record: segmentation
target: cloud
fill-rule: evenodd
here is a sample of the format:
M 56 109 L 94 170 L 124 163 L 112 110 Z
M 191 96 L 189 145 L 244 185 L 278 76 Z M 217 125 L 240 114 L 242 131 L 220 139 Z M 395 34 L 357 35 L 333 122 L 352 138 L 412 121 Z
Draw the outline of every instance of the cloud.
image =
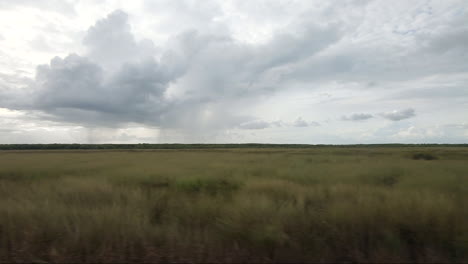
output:
M 361 121 L 370 119 L 374 117 L 372 114 L 360 113 L 355 113 L 348 116 L 342 116 L 342 120 L 347 121 Z
M 443 33 L 439 36 L 434 37 L 434 38 L 429 40 L 428 48 L 436 52 L 462 52 L 466 54 L 468 50 L 467 46 L 463 44 L 468 42 L 468 29 L 464 28 L 465 29 L 457 29 Z
M 156 15 L 159 22 L 155 25 L 158 31 L 168 31 L 172 32 L 183 31 L 190 29 L 201 29 L 209 31 L 211 30 L 216 31 L 220 30 L 220 26 L 223 30 L 227 30 L 223 26 L 213 22 L 214 18 L 223 16 L 223 10 L 219 1 L 207 0 L 201 2 L 188 0 L 144 0 L 143 5 L 146 11 L 148 11 L 149 15 Z M 177 17 L 178 23 L 174 23 L 174 17 Z
M 54 51 L 53 47 L 49 44 L 46 38 L 43 37 L 45 36 L 38 35 L 31 41 L 30 42 L 31 47 L 32 47 L 36 50 L 43 52 L 49 52 Z
M 293 123 L 293 126 L 296 127 L 308 127 L 309 125 L 309 123 L 303 120 L 302 117 L 298 117 Z
M 443 135 L 441 130 L 440 129 L 430 128 L 418 128 L 414 126 L 411 126 L 406 129 L 403 129 L 398 132 L 395 136 L 395 137 L 400 138 L 423 138 L 440 137 Z
M 314 121 L 310 122 L 305 121 L 302 117 L 298 117 L 297 119 L 292 122 L 285 122 L 281 120 L 274 121 L 270 122 L 262 120 L 253 120 L 245 122 L 239 125 L 238 127 L 242 129 L 263 129 L 275 127 L 281 127 L 286 128 L 290 127 L 301 128 L 312 126 L 317 126 L 321 125 L 319 123 Z
M 251 121 L 243 123 L 239 125 L 239 128 L 244 129 L 254 130 L 261 129 L 269 128 L 271 125 L 271 123 L 261 120 L 253 120 L 255 121 Z
M 37 8 L 41 10 L 49 10 L 61 13 L 71 14 L 75 14 L 74 1 L 64 0 L 17 0 L 13 1 L 5 0 L 0 0 L 0 9 L 20 7 L 25 6 Z
M 167 87 L 168 83 L 171 79 L 155 60 L 151 60 L 133 64 L 125 64 L 119 70 L 107 77 L 103 68 L 99 65 L 92 62 L 87 58 L 73 54 L 62 59 L 58 57 L 54 58 L 49 65 L 40 65 L 37 70 L 32 106 L 54 116 L 63 121 L 82 123 L 99 123 L 103 125 L 122 122 L 143 122 L 153 123 L 157 121 L 161 113 L 167 105 L 163 98 L 163 94 Z
M 154 128 L 166 135 L 179 133 L 182 137 L 221 134 L 233 128 L 250 129 L 257 127 L 259 137 L 269 133 L 276 138 L 288 138 L 278 135 L 289 131 L 300 134 L 300 128 L 319 124 L 306 119 L 319 118 L 328 131 L 340 131 L 329 138 L 357 138 L 367 134 L 369 139 L 380 125 L 406 125 L 406 122 L 362 122 L 356 127 L 350 122 L 333 122 L 336 116 L 347 121 L 363 121 L 375 117 L 396 121 L 415 116 L 413 108 L 406 109 L 408 105 L 426 113 L 411 124 L 417 127 L 424 123 L 460 123 L 467 100 L 466 84 L 468 50 L 465 45 L 468 19 L 466 6 L 459 1 L 397 1 L 390 9 L 383 1 L 274 1 L 258 0 L 247 2 L 208 0 L 200 4 L 190 0 L 143 0 L 139 2 L 99 1 L 104 11 L 97 12 L 93 1 L 22 0 L 14 1 L 0 1 L 0 8 L 5 21 L 1 24 L 3 39 L 0 43 L 0 107 L 23 111 L 39 119 L 93 128 L 121 129 L 130 125 Z M 302 140 L 320 140 L 303 129 Z M 376 109 L 404 109 L 380 114 Z M 253 134 L 253 131 L 235 131 L 241 134 Z M 286 121 L 271 122 L 280 116 Z M 384 134 L 379 139 L 389 138 L 392 134 Z
M 446 124 L 445 126 L 448 128 L 466 129 L 468 129 L 468 123 L 459 123 L 457 124 Z
M 389 112 L 381 113 L 381 116 L 389 120 L 395 121 L 399 121 L 401 120 L 410 118 L 415 116 L 415 110 L 411 108 L 407 108 L 409 109 L 400 110 L 396 110 Z
M 281 120 L 277 120 L 277 121 L 270 122 L 271 125 L 275 127 L 283 127 L 287 125 L 286 123 Z
M 157 52 L 151 40 L 137 41 L 128 22 L 128 15 L 120 10 L 116 10 L 90 27 L 83 38 L 86 51 L 84 55 L 71 54 L 63 58 L 55 57 L 48 64 L 37 66 L 36 76 L 28 90 L 29 96 L 18 97 L 15 109 L 24 108 L 43 111 L 42 117 L 56 121 L 96 126 L 117 126 L 129 123 L 137 123 L 166 128 L 177 128 L 190 130 L 211 129 L 224 129 L 237 126 L 247 129 L 267 128 L 269 123 L 256 121 L 255 117 L 237 113 L 236 109 L 254 107 L 256 98 L 267 96 L 282 88 L 281 84 L 277 83 L 276 69 L 314 55 L 333 43 L 338 39 L 337 29 L 333 27 L 308 25 L 299 33 L 280 33 L 270 41 L 260 45 L 240 43 L 225 34 L 203 34 L 193 30 L 179 34 L 169 40 L 169 45 L 162 52 Z M 305 125 L 297 120 L 296 125 Z
M 83 39 L 83 43 L 87 48 L 87 56 L 93 61 L 103 66 L 112 70 L 117 69 L 124 63 L 135 62 L 144 59 L 152 58 L 156 56 L 155 46 L 151 40 L 145 39 L 139 42 L 136 41 L 128 21 L 128 14 L 120 10 L 116 10 L 103 19 L 98 20 L 95 24 L 88 29 Z
M 87 48 L 87 54 L 83 56 L 71 54 L 63 58 L 57 57 L 53 58 L 49 64 L 37 66 L 35 78 L 29 86 L 29 90 L 21 96 L 16 95 L 16 100 L 11 107 L 17 109 L 26 109 L 39 110 L 44 113 L 43 117 L 51 120 L 88 125 L 113 126 L 131 122 L 146 124 L 159 124 L 163 115 L 169 106 L 177 103 L 165 100 L 164 95 L 170 82 L 177 77 L 170 65 L 163 66 L 156 60 L 152 48 L 145 49 L 144 45 L 135 41 L 127 21 L 128 17 L 124 12 L 117 10 L 91 27 L 84 38 L 84 43 Z

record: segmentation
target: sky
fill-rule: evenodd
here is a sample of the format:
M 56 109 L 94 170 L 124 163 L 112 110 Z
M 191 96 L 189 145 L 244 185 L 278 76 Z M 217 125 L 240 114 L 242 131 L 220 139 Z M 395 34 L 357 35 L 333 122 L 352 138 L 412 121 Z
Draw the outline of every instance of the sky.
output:
M 248 143 L 357 144 L 380 143 L 468 143 L 468 0 L 253 0 L 249 1 L 231 0 L 0 0 L 0 144 L 17 143 Z

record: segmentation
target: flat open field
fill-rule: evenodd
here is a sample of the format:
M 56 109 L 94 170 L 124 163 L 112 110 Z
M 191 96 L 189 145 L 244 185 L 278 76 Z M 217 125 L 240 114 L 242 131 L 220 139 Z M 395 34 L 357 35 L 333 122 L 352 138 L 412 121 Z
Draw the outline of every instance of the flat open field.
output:
M 30 262 L 314 262 L 468 262 L 468 147 L 396 147 L 328 148 L 227 149 L 182 150 L 84 151 L 0 151 L 0 262 L 24 261 Z

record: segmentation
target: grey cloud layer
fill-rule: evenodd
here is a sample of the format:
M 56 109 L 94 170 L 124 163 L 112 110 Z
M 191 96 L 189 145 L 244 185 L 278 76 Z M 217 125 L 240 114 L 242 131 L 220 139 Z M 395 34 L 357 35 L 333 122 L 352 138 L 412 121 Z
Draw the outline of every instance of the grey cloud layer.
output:
M 261 120 L 253 120 L 255 121 L 251 121 L 243 123 L 239 125 L 239 128 L 244 129 L 262 129 L 269 128 L 272 124 L 268 122 Z
M 379 116 L 392 121 L 398 121 L 410 118 L 415 116 L 415 110 L 411 108 L 407 108 L 409 109 L 398 110 L 394 110 L 389 112 L 380 113 Z M 362 121 L 374 118 L 374 114 L 360 113 L 355 113 L 348 116 L 342 116 L 341 120 L 348 121 Z
M 292 126 L 297 127 L 305 127 L 316 126 L 320 126 L 320 124 L 318 122 L 314 121 L 309 122 L 305 120 L 301 117 L 298 117 L 292 124 Z
M 381 116 L 387 119 L 394 121 L 399 121 L 401 120 L 410 118 L 415 116 L 415 110 L 410 108 L 402 110 L 396 110 L 389 112 L 381 113 Z
M 129 122 L 143 122 L 153 113 L 158 113 L 166 106 L 162 96 L 171 77 L 154 60 L 150 60 L 136 64 L 125 64 L 115 73 L 107 77 L 101 67 L 85 58 L 72 54 L 63 59 L 57 57 L 53 59 L 49 65 L 41 65 L 37 70 L 33 107 L 67 121 L 83 123 L 90 122 L 102 123 Z M 156 122 L 159 115 L 152 117 Z
M 366 1 L 356 0 L 336 1 L 255 1 L 242 3 L 237 1 L 203 1 L 194 6 L 195 2 L 183 0 L 142 1 L 147 19 L 161 22 L 155 29 L 167 32 L 167 43 L 157 43 L 145 38 L 145 32 L 133 32 L 129 21 L 136 16 L 118 10 L 99 20 L 85 32 L 83 39 L 84 52 L 53 58 L 49 64 L 37 67 L 35 79 L 29 80 L 22 77 L 0 73 L 0 107 L 32 111 L 45 119 L 96 127 L 114 127 L 134 123 L 165 128 L 180 128 L 195 133 L 227 128 L 262 129 L 284 126 L 296 129 L 319 125 L 314 120 L 323 121 L 337 116 L 346 121 L 362 121 L 372 119 L 368 124 L 388 119 L 394 125 L 404 123 L 399 121 L 417 116 L 414 108 L 418 110 L 418 118 L 429 108 L 420 106 L 436 100 L 452 101 L 456 99 L 465 104 L 468 66 L 467 32 L 468 18 L 466 6 L 461 0 L 399 2 L 395 5 L 382 0 Z M 254 108 L 279 91 L 292 91 L 297 86 L 305 93 L 321 89 L 334 95 L 329 101 L 333 112 L 321 113 L 320 104 L 286 116 L 280 113 L 270 116 L 274 121 L 279 116 L 291 122 L 269 122 L 266 116 L 254 116 Z M 50 4 L 59 9 L 75 10 L 72 3 L 52 0 L 29 1 L 21 0 L 15 5 L 42 8 Z M 272 34 L 261 41 L 244 41 L 251 25 L 259 28 L 258 33 L 273 27 Z M 13 1 L 0 1 L 0 8 L 13 8 Z M 338 99 L 355 96 L 360 105 Z M 39 49 L 44 49 L 40 38 L 32 42 Z M 236 35 L 243 25 L 247 33 L 240 38 Z M 374 99 L 379 100 L 378 106 L 370 108 Z M 282 109 L 287 112 L 287 106 L 271 105 Z M 244 12 L 225 16 L 233 10 Z M 236 26 L 230 19 L 244 23 Z M 389 112 L 383 109 L 404 109 Z M 337 122 L 343 125 L 352 125 L 345 122 Z
M 366 120 L 372 118 L 373 118 L 373 116 L 372 114 L 360 113 L 355 113 L 349 116 L 344 116 L 343 115 L 342 120 L 349 121 L 359 121 Z
M 127 14 L 119 10 L 98 21 L 88 30 L 83 42 L 87 49 L 85 56 L 71 54 L 64 58 L 55 57 L 48 65 L 37 66 L 35 81 L 30 85 L 31 101 L 17 101 L 15 107 L 41 110 L 50 119 L 75 123 L 109 126 L 132 122 L 165 127 L 197 127 L 220 128 L 233 127 L 256 117 L 236 113 L 235 109 L 251 104 L 258 97 L 279 89 L 275 69 L 314 55 L 337 40 L 337 29 L 333 27 L 306 26 L 302 35 L 295 35 L 283 33 L 277 36 L 268 43 L 258 46 L 242 44 L 225 35 L 206 35 L 192 30 L 176 36 L 170 41 L 170 48 L 160 54 L 155 51 L 155 46 L 151 40 L 136 41 L 131 31 Z M 245 128 L 259 126 L 259 124 L 246 124 Z M 178 95 L 170 97 L 170 93 Z
M 321 125 L 317 122 L 313 121 L 309 122 L 305 121 L 302 117 L 299 117 L 292 122 L 285 122 L 281 120 L 274 121 L 270 122 L 263 120 L 254 120 L 242 123 L 238 126 L 238 128 L 243 129 L 264 129 L 272 127 L 292 127 L 303 128 L 311 126 L 317 126 Z

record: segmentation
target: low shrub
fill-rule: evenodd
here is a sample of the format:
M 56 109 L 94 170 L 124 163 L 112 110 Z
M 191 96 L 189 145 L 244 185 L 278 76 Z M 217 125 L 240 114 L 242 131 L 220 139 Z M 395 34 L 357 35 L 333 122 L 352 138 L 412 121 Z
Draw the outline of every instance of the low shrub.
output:
M 412 155 L 412 158 L 415 160 L 436 160 L 439 159 L 435 156 L 431 154 L 427 153 L 416 153 Z

